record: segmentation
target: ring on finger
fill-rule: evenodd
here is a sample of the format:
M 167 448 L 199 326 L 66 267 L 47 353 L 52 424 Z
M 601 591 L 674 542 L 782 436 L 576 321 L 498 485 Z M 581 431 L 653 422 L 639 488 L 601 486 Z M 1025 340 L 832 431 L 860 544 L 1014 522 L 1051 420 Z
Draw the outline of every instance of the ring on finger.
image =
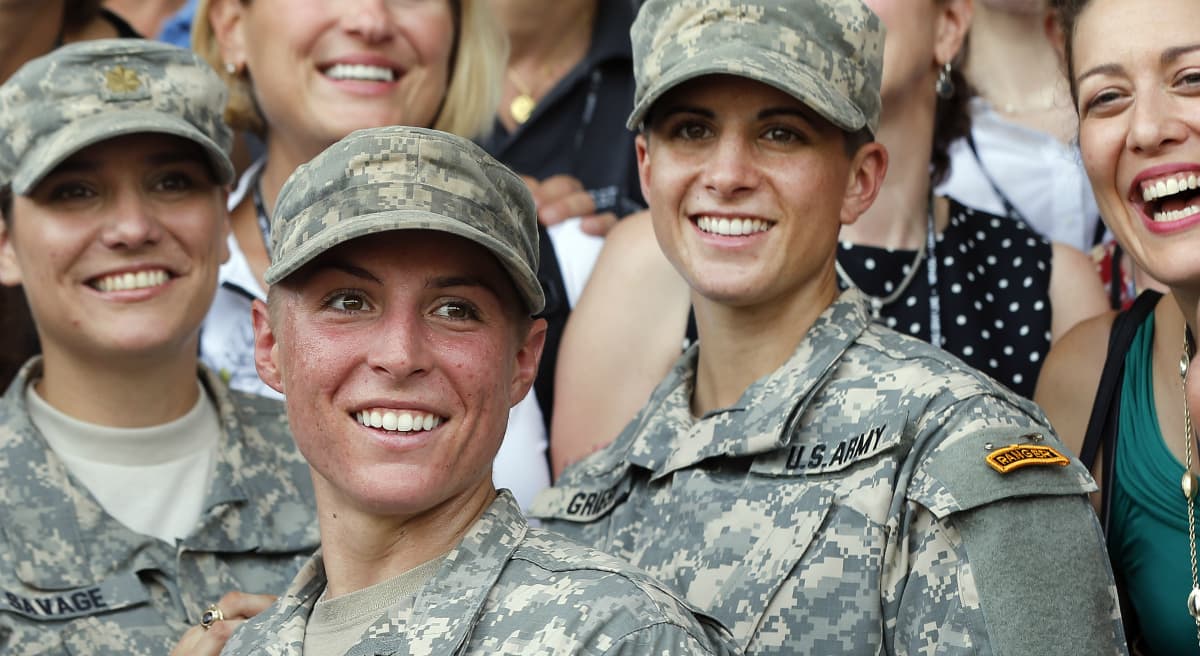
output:
M 224 620 L 224 615 L 220 608 L 215 604 L 210 604 L 201 614 L 199 625 L 206 631 L 210 629 L 215 623 Z

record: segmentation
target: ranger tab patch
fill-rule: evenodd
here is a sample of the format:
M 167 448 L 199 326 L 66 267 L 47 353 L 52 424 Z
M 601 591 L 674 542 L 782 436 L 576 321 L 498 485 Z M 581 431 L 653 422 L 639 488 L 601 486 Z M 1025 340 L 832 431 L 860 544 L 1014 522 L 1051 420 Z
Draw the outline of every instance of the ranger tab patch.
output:
M 1027 443 L 1025 444 L 1014 444 L 997 449 L 991 452 L 986 458 L 987 463 L 999 473 L 1005 474 L 1024 467 L 1049 465 L 1068 466 L 1069 459 L 1052 447 Z M 1024 436 L 1030 438 L 1036 436 Z

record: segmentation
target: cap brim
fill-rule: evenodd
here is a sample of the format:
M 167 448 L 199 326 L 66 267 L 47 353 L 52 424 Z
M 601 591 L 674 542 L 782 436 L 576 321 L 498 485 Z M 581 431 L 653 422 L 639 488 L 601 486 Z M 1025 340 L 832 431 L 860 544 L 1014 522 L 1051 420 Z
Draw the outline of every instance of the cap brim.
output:
M 709 75 L 730 75 L 751 79 L 771 86 L 796 98 L 808 107 L 843 130 L 854 132 L 867 127 L 866 118 L 861 111 L 849 98 L 831 89 L 832 85 L 801 61 L 762 50 L 748 53 L 745 43 L 734 42 L 706 50 L 702 56 L 689 58 L 679 63 L 654 85 L 654 89 L 637 103 L 627 121 L 628 130 L 637 130 L 654 103 L 670 90 L 690 80 Z
M 47 175 L 64 161 L 82 149 L 113 138 L 142 133 L 152 133 L 176 136 L 195 142 L 204 149 L 211 163 L 219 184 L 229 184 L 234 178 L 235 172 L 227 154 L 210 138 L 190 123 L 179 117 L 155 111 L 124 110 L 117 112 L 90 116 L 70 124 L 33 149 L 23 158 L 23 162 L 37 162 L 36 166 L 19 166 L 12 182 L 13 193 L 25 196 Z
M 424 210 L 409 209 L 371 213 L 340 220 L 336 228 L 327 229 L 290 251 L 286 258 L 269 266 L 264 275 L 267 285 L 273 285 L 293 274 L 321 254 L 341 244 L 357 238 L 390 231 L 411 230 L 427 230 L 447 233 L 467 239 L 482 246 L 495 256 L 511 277 L 518 292 L 533 316 L 544 309 L 545 299 L 536 275 L 522 260 L 509 254 L 510 248 L 499 240 L 456 219 Z

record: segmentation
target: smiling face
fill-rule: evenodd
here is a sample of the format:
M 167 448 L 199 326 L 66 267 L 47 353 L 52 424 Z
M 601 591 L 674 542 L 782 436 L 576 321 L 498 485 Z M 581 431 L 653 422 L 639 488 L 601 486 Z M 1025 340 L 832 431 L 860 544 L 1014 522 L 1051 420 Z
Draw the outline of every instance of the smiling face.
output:
M 505 271 L 487 250 L 465 239 L 436 231 L 390 231 L 355 240 L 332 249 L 272 290 L 270 311 L 260 303 L 255 307 L 256 359 L 262 378 L 285 395 L 294 437 L 315 472 L 318 496 L 326 508 L 353 508 L 379 516 L 413 516 L 491 487 L 492 461 L 505 431 L 509 409 L 525 395 L 534 379 L 546 323 L 520 318 L 523 306 Z
M 1078 89 L 1079 135 L 1082 156 L 1103 216 L 1122 245 L 1150 275 L 1172 286 L 1200 284 L 1200 264 L 1195 255 L 1200 245 L 1200 194 L 1196 180 L 1200 175 L 1200 5 L 1190 0 L 1165 0 L 1149 12 L 1138 0 L 1093 0 L 1078 18 L 1073 39 L 1073 78 Z
M 285 139 L 312 155 L 355 129 L 388 125 L 408 125 L 426 127 L 432 125 L 447 89 L 454 38 L 454 17 L 449 0 L 406 0 L 402 2 L 290 2 L 286 0 L 214 0 L 210 14 L 224 61 L 244 65 L 254 86 L 255 98 L 266 121 L 270 139 Z
M 840 226 L 855 221 L 873 200 L 886 165 L 886 154 L 877 143 L 868 144 L 852 156 L 846 154 L 844 133 L 791 96 L 765 84 L 734 76 L 707 76 L 676 87 L 654 104 L 646 134 L 638 136 L 637 147 L 642 186 L 649 203 L 656 235 L 668 258 L 700 296 L 728 305 L 747 306 L 775 301 L 812 286 L 827 296 L 836 292 L 833 265 Z
M 181 138 L 154 134 L 142 134 L 106 140 L 74 154 L 38 183 L 28 196 L 14 196 L 10 221 L 0 234 L 0 283 L 24 286 L 46 358 L 64 355 L 96 361 L 126 361 L 132 357 L 173 358 L 196 352 L 199 327 L 214 296 L 219 266 L 227 258 L 225 194 L 215 182 L 207 159 L 199 146 Z

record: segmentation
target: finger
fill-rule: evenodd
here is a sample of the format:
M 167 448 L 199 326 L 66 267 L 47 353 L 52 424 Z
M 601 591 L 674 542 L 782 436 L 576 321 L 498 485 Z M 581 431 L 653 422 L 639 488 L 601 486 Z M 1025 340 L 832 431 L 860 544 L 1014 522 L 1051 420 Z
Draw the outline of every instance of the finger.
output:
M 272 595 L 254 594 L 237 591 L 229 591 L 216 604 L 226 620 L 243 619 L 253 617 L 268 607 L 275 601 L 276 597 Z
M 541 181 L 540 186 L 542 194 L 551 200 L 557 198 L 567 196 L 579 192 L 586 191 L 581 181 L 574 177 L 566 174 L 558 174 L 547 178 Z
M 617 217 L 614 213 L 608 212 L 609 213 L 595 214 L 583 217 L 580 226 L 582 231 L 587 234 L 600 237 L 605 237 L 608 233 L 617 222 Z
M 595 202 L 592 196 L 585 191 L 580 190 L 558 198 L 539 207 L 538 212 L 539 219 L 543 225 L 552 225 L 572 217 L 592 215 L 595 211 Z

